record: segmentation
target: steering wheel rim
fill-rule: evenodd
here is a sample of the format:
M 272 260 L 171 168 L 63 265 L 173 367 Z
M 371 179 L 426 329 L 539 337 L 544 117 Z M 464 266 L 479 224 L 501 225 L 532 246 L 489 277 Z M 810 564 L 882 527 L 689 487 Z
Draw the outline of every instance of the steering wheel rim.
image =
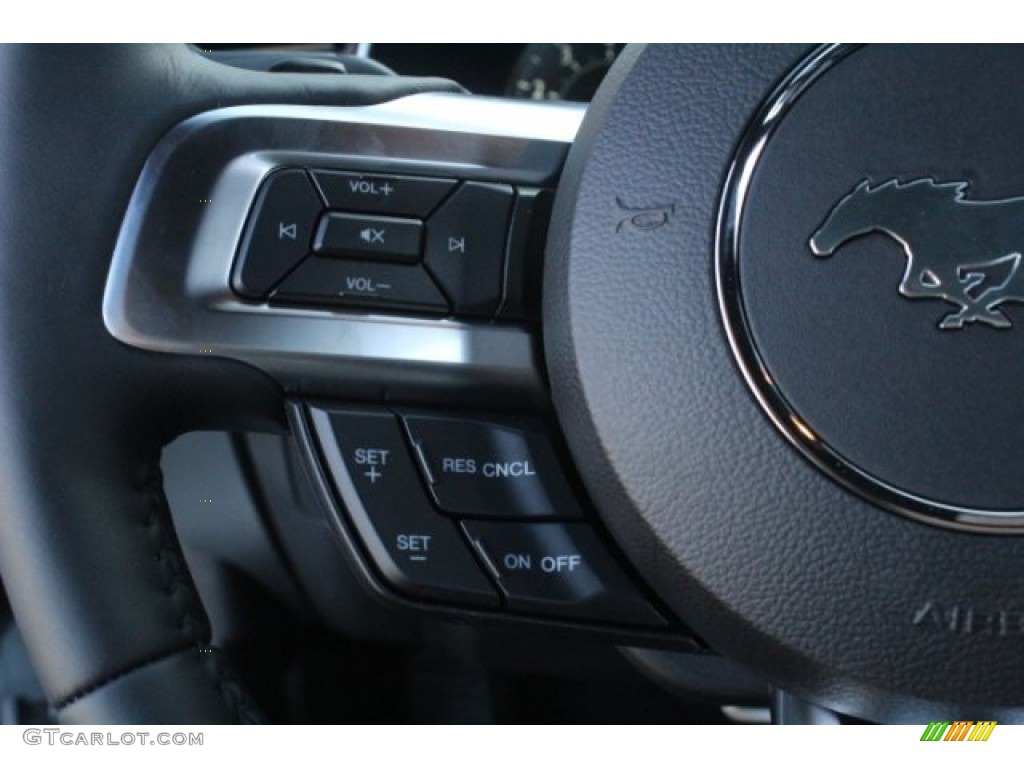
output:
M 280 387 L 255 369 L 224 359 L 158 355 L 120 344 L 106 330 L 101 313 L 106 275 L 127 203 L 145 160 L 158 140 L 182 119 L 211 108 L 248 103 L 367 104 L 417 92 L 458 88 L 443 80 L 255 73 L 215 64 L 186 46 L 4 46 L 0 53 L 0 79 L 5 83 L 0 131 L 5 168 L 0 239 L 3 321 L 0 369 L 6 395 L 0 406 L 2 481 L 7 496 L 0 534 L 0 559 L 6 590 L 44 689 L 62 722 L 254 722 L 259 714 L 210 639 L 210 627 L 181 554 L 160 484 L 159 448 L 177 434 L 194 429 L 285 429 Z M 63 104 L 63 119 L 54 121 L 51 107 Z

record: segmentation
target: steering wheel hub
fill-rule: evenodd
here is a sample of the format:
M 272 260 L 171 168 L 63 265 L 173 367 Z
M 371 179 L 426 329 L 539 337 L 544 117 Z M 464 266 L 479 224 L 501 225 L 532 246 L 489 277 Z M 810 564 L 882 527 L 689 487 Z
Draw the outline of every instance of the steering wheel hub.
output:
M 1001 73 L 1014 71 L 1015 51 L 967 48 L 745 49 L 652 47 L 627 53 L 591 108 L 563 175 L 548 254 L 545 311 L 547 355 L 556 405 L 571 449 L 604 520 L 662 597 L 714 647 L 743 659 L 771 680 L 837 709 L 872 718 L 916 721 L 930 716 L 1015 717 L 1022 698 L 1009 663 L 1019 642 L 1020 540 L 949 529 L 1013 530 L 1024 503 L 1024 482 L 1008 457 L 1020 453 L 1018 389 L 1022 338 L 1015 322 L 1016 262 L 1012 211 L 1024 182 L 1013 168 L 1014 131 L 992 133 L 995 118 L 1021 122 Z
M 986 531 L 1019 531 L 1024 520 L 1024 478 L 1012 458 L 1024 451 L 1024 434 L 1005 428 L 1024 417 L 1019 397 L 1024 336 L 1013 328 L 1014 302 L 1024 301 L 1020 252 L 1024 250 L 1023 179 L 1012 161 L 1016 151 L 1010 135 L 986 131 L 995 113 L 1008 120 L 1005 82 L 990 75 L 1010 66 L 1007 50 L 865 48 L 857 53 L 841 47 L 821 51 L 792 72 L 763 107 L 740 150 L 724 197 L 718 253 L 719 293 L 728 332 L 748 383 L 777 427 L 820 469 L 877 504 L 928 521 Z M 878 71 L 900 71 L 890 87 L 878 83 Z

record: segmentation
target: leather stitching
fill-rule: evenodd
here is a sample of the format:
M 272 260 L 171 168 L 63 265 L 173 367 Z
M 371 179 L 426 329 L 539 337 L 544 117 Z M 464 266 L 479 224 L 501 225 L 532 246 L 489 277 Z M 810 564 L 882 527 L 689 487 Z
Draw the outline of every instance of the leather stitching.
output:
M 118 670 L 103 678 L 71 694 L 62 700 L 53 703 L 53 709 L 61 710 L 99 690 L 150 665 L 161 662 L 187 650 L 193 646 L 185 648 L 179 648 L 154 654 L 140 661 L 122 669 Z
M 158 465 L 152 462 L 144 462 L 141 467 L 141 477 L 137 487 L 146 497 L 147 514 L 143 523 L 154 551 L 154 557 L 164 588 L 160 590 L 177 617 L 176 632 L 183 637 L 183 644 L 170 650 L 160 652 L 113 673 L 75 692 L 53 706 L 60 710 L 129 675 L 185 652 L 203 652 L 202 669 L 214 685 L 221 699 L 239 724 L 257 724 L 262 722 L 261 714 L 221 651 L 206 644 L 210 629 L 205 613 L 191 580 L 173 530 L 169 526 L 170 515 L 163 492 L 162 478 Z
M 158 567 L 166 586 L 164 593 L 179 615 L 178 631 L 187 637 L 201 640 L 200 649 L 214 651 L 206 655 L 203 665 L 204 672 L 211 678 L 226 706 L 240 724 L 259 723 L 262 719 L 248 694 L 238 680 L 222 652 L 201 642 L 208 639 L 210 630 L 205 613 L 191 580 L 175 536 L 168 526 L 170 515 L 163 489 L 162 476 L 158 465 L 154 462 L 144 462 L 141 488 L 148 498 L 149 513 L 146 524 L 156 549 Z
M 205 666 L 208 672 L 217 682 L 221 695 L 238 720 L 238 724 L 262 724 L 264 721 L 261 713 L 235 673 L 227 658 L 219 649 L 211 647 L 212 653 L 205 654 Z
M 155 551 L 155 558 L 159 572 L 165 585 L 163 592 L 178 617 L 177 632 L 194 641 L 207 639 L 209 635 L 209 625 L 197 594 L 187 575 L 188 571 L 176 541 L 167 524 L 169 513 L 163 493 L 161 475 L 158 467 L 147 461 L 143 466 L 143 476 L 140 490 L 147 495 L 148 513 L 145 524 Z
M 68 698 L 53 705 L 55 710 L 59 711 L 85 698 L 99 690 L 154 664 L 170 659 L 181 653 L 202 652 L 204 656 L 203 670 L 216 686 L 229 711 L 234 715 L 238 724 L 263 724 L 263 719 L 261 713 L 231 668 L 222 651 L 212 646 L 200 645 L 191 645 L 187 647 L 155 655 L 124 669 L 120 670 L 101 680 L 77 692 Z

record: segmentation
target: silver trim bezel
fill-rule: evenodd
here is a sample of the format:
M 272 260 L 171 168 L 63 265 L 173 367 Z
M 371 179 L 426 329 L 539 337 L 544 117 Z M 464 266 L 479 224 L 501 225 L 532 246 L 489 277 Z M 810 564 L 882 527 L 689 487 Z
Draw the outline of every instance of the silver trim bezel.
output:
M 117 241 L 103 299 L 103 319 L 110 334 L 127 345 L 163 353 L 228 357 L 262 369 L 292 393 L 326 395 L 379 394 L 410 389 L 458 395 L 480 387 L 537 394 L 543 390 L 540 342 L 526 327 L 387 314 L 276 306 L 242 299 L 230 291 L 230 273 L 251 206 L 262 179 L 282 166 L 432 175 L 553 187 L 585 112 L 582 105 L 537 103 L 431 92 L 364 107 L 260 105 L 225 108 L 194 116 L 172 129 L 156 147 L 142 170 Z

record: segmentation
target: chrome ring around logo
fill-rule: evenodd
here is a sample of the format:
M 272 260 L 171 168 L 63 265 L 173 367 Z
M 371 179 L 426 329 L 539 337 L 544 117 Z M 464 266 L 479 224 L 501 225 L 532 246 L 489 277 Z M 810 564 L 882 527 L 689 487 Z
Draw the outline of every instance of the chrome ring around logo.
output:
M 790 405 L 774 380 L 755 345 L 742 297 L 739 263 L 740 225 L 754 171 L 770 138 L 797 99 L 822 75 L 860 47 L 846 44 L 822 46 L 807 56 L 772 92 L 749 125 L 730 166 L 719 205 L 715 244 L 715 277 L 717 301 L 730 347 L 748 386 L 763 411 L 782 434 L 807 460 L 841 485 L 882 508 L 916 520 L 953 529 L 994 534 L 1024 534 L 1024 510 L 984 509 L 953 505 L 925 498 L 897 487 L 853 465 L 829 445 Z M 1020 253 L 1005 254 L 970 265 L 952 265 L 952 279 L 943 283 L 943 276 L 927 265 L 916 271 L 908 250 L 908 267 L 899 289 L 904 298 L 939 298 L 960 308 L 937 318 L 936 330 L 956 330 L 973 323 L 996 329 L 1008 329 L 1011 322 L 996 306 L 1004 302 L 1024 300 L 1011 292 L 974 291 L 993 269 L 1011 268 L 1011 278 L 1016 276 Z M 888 193 L 910 189 L 946 193 L 956 201 L 963 201 L 968 184 L 962 180 L 913 179 L 890 179 L 873 186 L 864 180 L 837 203 L 816 232 L 808 232 L 808 253 L 819 258 L 829 258 L 843 243 L 862 232 L 833 237 L 827 230 L 832 218 L 848 199 L 873 193 L 884 187 Z M 1015 203 L 1018 199 L 972 203 L 977 206 Z M 904 290 L 910 273 L 921 290 Z M 879 225 L 873 229 L 897 237 Z M 1009 286 L 1010 280 L 1002 280 L 997 288 Z

